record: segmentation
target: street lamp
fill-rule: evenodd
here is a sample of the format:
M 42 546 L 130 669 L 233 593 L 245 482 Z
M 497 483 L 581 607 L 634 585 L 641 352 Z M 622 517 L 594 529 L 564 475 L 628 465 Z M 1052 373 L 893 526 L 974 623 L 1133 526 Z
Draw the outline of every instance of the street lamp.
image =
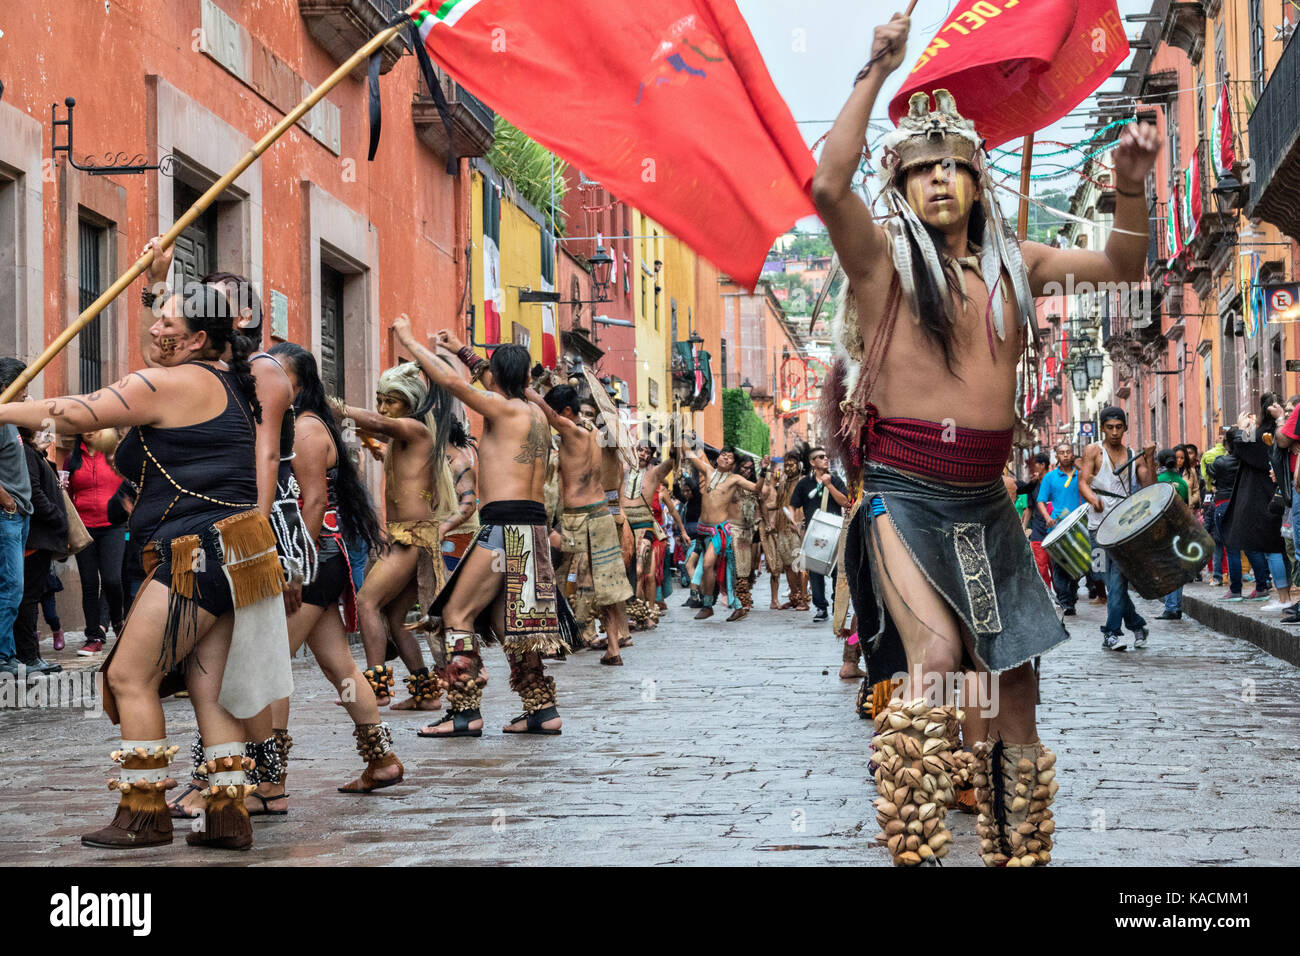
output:
M 1094 349 L 1087 354 L 1085 358 L 1087 378 L 1090 385 L 1094 385 L 1098 384 L 1102 381 L 1104 369 L 1104 355 L 1100 350 Z
M 1084 361 L 1077 359 L 1070 367 L 1070 372 L 1072 383 L 1076 393 L 1082 395 L 1088 391 L 1089 385 L 1089 370 Z
M 746 393 L 747 397 L 752 395 L 753 384 L 752 384 L 749 379 L 747 375 L 742 382 L 740 388 Z
M 610 275 L 614 260 L 602 245 L 598 245 L 595 253 L 589 260 L 592 270 L 592 275 L 596 302 L 608 301 L 610 288 Z

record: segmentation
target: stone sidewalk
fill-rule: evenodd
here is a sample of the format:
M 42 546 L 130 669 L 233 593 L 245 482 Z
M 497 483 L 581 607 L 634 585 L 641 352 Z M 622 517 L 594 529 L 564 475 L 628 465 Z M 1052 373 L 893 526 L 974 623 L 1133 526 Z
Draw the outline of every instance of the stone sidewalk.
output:
M 0 711 L 0 863 L 32 865 L 104 865 L 563 864 L 890 865 L 885 850 L 868 846 L 875 827 L 866 763 L 869 726 L 852 712 L 856 683 L 836 680 L 841 649 L 826 628 L 795 612 L 756 611 L 741 624 L 692 620 L 679 592 L 658 631 L 636 635 L 622 669 L 600 667 L 590 651 L 554 667 L 566 724 L 562 737 L 506 737 L 498 731 L 518 710 L 500 650 L 489 650 L 484 738 L 444 741 L 416 739 L 421 716 L 390 715 L 407 782 L 370 796 L 344 796 L 333 789 L 359 771 L 349 725 L 311 659 L 297 659 L 290 816 L 256 821 L 256 848 L 242 855 L 192 850 L 182 842 L 132 854 L 83 849 L 78 836 L 107 822 L 117 798 L 104 787 L 117 738 L 106 717 L 89 718 L 73 707 Z M 1042 660 L 1041 736 L 1059 754 L 1056 865 L 1300 864 L 1300 813 L 1292 789 L 1300 700 L 1300 670 L 1241 640 L 1221 636 L 1193 621 L 1155 622 L 1149 647 L 1117 655 L 1100 648 L 1101 609 L 1084 604 L 1069 622 L 1074 639 Z M 950 815 L 956 845 L 945 864 L 978 866 L 972 817 Z M 165 702 L 172 740 L 187 747 L 195 723 L 187 700 Z M 1156 602 L 1138 602 L 1149 620 L 1161 611 Z

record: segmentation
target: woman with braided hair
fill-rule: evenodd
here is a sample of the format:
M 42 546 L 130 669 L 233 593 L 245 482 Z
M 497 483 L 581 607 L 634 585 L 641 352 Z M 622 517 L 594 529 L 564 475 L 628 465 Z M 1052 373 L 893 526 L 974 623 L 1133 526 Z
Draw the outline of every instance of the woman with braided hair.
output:
M 106 427 L 131 427 L 117 449 L 117 467 L 140 487 L 130 524 L 133 539 L 143 542 L 147 579 L 135 599 L 123 631 L 104 665 L 103 708 L 122 728 L 123 744 L 112 756 L 122 767 L 121 778 L 109 783 L 122 797 L 112 823 L 82 838 L 86 846 L 120 849 L 170 844 L 173 834 L 164 791 L 176 785 L 167 768 L 177 748 L 168 745 L 160 696 L 173 692 L 165 678 L 174 670 L 184 675 L 203 739 L 209 782 L 202 828 L 186 837 L 191 845 L 235 849 L 251 848 L 253 832 L 244 806 L 249 768 L 240 721 L 292 691 L 283 599 L 284 581 L 269 523 L 259 511 L 254 438 L 262 411 L 249 365 L 250 343 L 237 333 L 228 300 L 215 286 L 195 283 L 182 296 L 167 299 L 149 330 L 149 367 L 91 394 L 0 406 L 0 422 L 40 429 L 49 421 L 62 433 L 75 434 Z
M 381 708 L 390 704 L 394 677 L 385 661 L 399 655 L 410 672 L 406 682 L 411 697 L 393 706 L 394 710 L 440 710 L 442 689 L 438 676 L 429 672 L 416 637 L 406 627 L 406 615 L 418 601 L 426 609 L 447 579 L 441 544 L 449 522 L 460 515 L 445 449 L 454 405 L 444 388 L 430 385 L 417 364 L 407 362 L 382 372 L 376 394 L 378 413 L 339 403 L 332 409 L 345 428 L 388 444 L 384 457 L 386 513 L 389 548 L 369 570 L 357 598 L 357 611 L 367 662 L 366 676 Z

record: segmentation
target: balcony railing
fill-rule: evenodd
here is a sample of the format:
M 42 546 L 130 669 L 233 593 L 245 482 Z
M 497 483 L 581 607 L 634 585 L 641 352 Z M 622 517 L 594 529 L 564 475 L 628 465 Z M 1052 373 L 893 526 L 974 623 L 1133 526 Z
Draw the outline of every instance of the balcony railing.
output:
M 1300 43 L 1293 34 L 1282 54 L 1249 120 L 1250 149 L 1256 170 L 1250 193 L 1250 216 L 1271 222 L 1289 235 L 1300 238 L 1300 101 Z
M 453 137 L 457 157 L 485 156 L 493 146 L 495 135 L 495 113 L 435 65 L 435 71 L 451 112 Z M 420 139 L 440 156 L 446 157 L 448 149 L 447 130 L 421 75 L 419 82 L 419 89 L 412 102 L 412 119 Z
M 300 14 L 306 23 L 309 33 L 341 64 L 384 28 L 387 22 L 404 11 L 406 4 L 397 0 L 298 0 Z M 380 73 L 388 73 L 407 49 L 404 31 L 381 49 Z M 350 74 L 357 80 L 365 80 L 367 64 L 363 62 Z

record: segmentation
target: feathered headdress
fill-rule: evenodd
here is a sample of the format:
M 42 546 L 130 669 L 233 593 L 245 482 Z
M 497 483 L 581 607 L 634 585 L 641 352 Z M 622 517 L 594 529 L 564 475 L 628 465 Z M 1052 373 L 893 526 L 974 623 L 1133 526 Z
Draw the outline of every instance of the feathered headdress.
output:
M 411 409 L 409 416 L 424 423 L 433 440 L 430 457 L 434 480 L 433 500 L 431 504 L 435 517 L 444 518 L 456 511 L 457 503 L 445 449 L 451 429 L 451 420 L 456 411 L 456 400 L 440 386 L 429 381 L 416 362 L 403 362 L 381 373 L 378 384 L 378 392 L 400 395 Z
M 1004 302 L 1008 290 L 998 288 L 1008 275 L 1025 325 L 1035 313 L 1027 273 L 1016 242 L 1010 237 L 994 194 L 987 156 L 973 122 L 960 116 L 951 92 L 942 88 L 933 92 L 937 111 L 931 111 L 929 94 L 917 91 L 909 100 L 909 113 L 900 120 L 897 129 L 883 137 L 880 175 L 882 184 L 880 197 L 893 217 L 886 228 L 891 241 L 893 259 L 903 292 L 915 314 L 919 314 L 912 259 L 912 242 L 920 251 L 926 267 L 939 290 L 950 286 L 943 265 L 926 228 L 899 190 L 908 169 L 931 166 L 949 160 L 967 167 L 975 177 L 985 218 L 984 236 L 972 237 L 980 247 L 980 272 L 988 288 L 992 325 L 999 339 L 1005 339 Z M 950 320 L 956 320 L 951 296 L 945 296 Z

